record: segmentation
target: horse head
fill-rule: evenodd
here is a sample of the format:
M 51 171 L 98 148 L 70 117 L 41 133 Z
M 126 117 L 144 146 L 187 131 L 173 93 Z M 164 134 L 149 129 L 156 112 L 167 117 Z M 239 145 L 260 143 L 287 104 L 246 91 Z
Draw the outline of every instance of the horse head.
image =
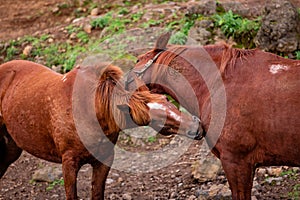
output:
M 204 135 L 204 133 L 201 124 L 200 119 L 196 117 L 186 113 L 180 112 L 176 106 L 169 101 L 165 95 L 151 93 L 148 88 L 141 80 L 134 76 L 134 79 L 137 89 L 132 92 L 131 93 L 129 100 L 127 104 L 118 105 L 118 108 L 127 114 L 131 118 L 127 118 L 127 126 L 132 126 L 133 123 L 140 125 L 148 125 L 153 128 L 160 133 L 164 135 L 178 134 L 187 136 L 193 139 L 200 140 Z

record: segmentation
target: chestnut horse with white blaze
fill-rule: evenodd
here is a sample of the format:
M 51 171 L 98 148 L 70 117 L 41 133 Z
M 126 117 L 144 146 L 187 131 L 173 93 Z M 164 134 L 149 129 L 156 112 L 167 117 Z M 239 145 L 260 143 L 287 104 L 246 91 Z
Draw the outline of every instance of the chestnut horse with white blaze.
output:
M 114 147 L 120 130 L 136 126 L 149 125 L 163 134 L 180 134 L 199 135 L 199 122 L 194 120 L 192 116 L 180 113 L 174 105 L 168 102 L 164 95 L 152 94 L 145 86 L 134 92 L 129 92 L 124 89 L 124 84 L 120 81 L 123 75 L 121 69 L 112 65 L 100 64 L 96 66 L 75 68 L 65 75 L 56 73 L 48 68 L 32 62 L 19 60 L 10 62 L 0 65 L 0 177 L 2 177 L 10 164 L 17 160 L 23 150 L 39 158 L 58 163 L 62 163 L 63 174 L 66 194 L 66 199 L 77 199 L 76 181 L 78 172 L 82 165 L 88 163 L 93 167 L 92 184 L 92 199 L 104 199 L 105 182 L 114 158 Z M 81 118 L 87 113 L 93 113 L 97 124 L 88 123 L 90 119 Z M 96 134 L 91 131 L 94 125 L 101 127 L 103 133 Z M 74 85 L 77 80 L 81 80 L 76 87 L 86 86 L 87 90 L 79 91 Z M 91 105 L 78 104 L 79 108 L 73 108 L 76 102 L 87 102 Z M 80 123 L 86 119 L 86 123 Z
M 154 48 L 139 57 L 136 65 L 128 74 L 126 88 L 133 88 L 132 75 L 135 74 L 143 80 L 151 90 L 160 93 L 167 93 L 177 100 L 191 113 L 197 115 L 202 121 L 206 134 L 205 138 L 213 152 L 221 161 L 232 192 L 232 199 L 237 200 L 250 200 L 253 178 L 257 167 L 275 165 L 300 166 L 300 61 L 288 59 L 256 49 L 252 50 L 245 50 L 233 48 L 225 44 L 210 45 L 204 46 L 166 46 L 171 35 L 167 32 L 158 39 Z M 214 94 L 219 94 L 224 87 L 224 99 L 219 99 L 219 103 L 224 103 L 224 123 L 219 134 L 209 130 L 217 124 L 212 124 L 213 102 Z M 196 94 L 198 110 L 195 109 L 195 102 L 189 101 L 192 93 Z M 182 81 L 184 78 L 193 90 L 188 92 Z M 218 73 L 222 84 L 210 84 L 217 81 L 214 67 Z M 160 84 L 156 84 L 159 80 Z

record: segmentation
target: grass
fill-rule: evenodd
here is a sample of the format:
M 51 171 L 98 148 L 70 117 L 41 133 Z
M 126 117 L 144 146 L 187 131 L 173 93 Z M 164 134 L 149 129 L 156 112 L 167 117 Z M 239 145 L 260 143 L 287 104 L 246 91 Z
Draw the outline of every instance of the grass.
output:
M 295 52 L 296 56 L 296 59 L 299 60 L 300 60 L 300 50 L 299 50 Z
M 60 180 L 54 180 L 53 182 L 49 183 L 48 188 L 47 186 L 46 191 L 48 191 L 54 189 L 54 188 L 56 185 L 63 186 L 64 186 L 64 180 L 62 179 L 58 179 Z
M 300 198 L 300 184 L 296 184 L 295 186 L 294 184 L 292 191 L 288 193 L 288 197 L 294 200 L 299 200 Z

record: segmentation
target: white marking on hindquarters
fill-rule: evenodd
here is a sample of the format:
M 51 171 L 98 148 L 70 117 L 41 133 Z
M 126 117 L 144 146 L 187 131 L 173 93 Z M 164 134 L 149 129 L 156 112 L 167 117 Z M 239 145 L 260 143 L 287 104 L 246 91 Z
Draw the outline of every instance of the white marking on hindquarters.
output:
M 64 83 L 67 79 L 67 76 L 65 74 L 62 78 L 62 80 Z
M 166 107 L 163 105 L 155 102 L 153 103 L 148 103 L 147 106 L 151 109 L 157 109 L 166 111 Z
M 288 66 L 283 65 L 279 64 L 275 64 L 277 65 L 271 65 L 269 71 L 273 74 L 275 74 L 279 72 L 284 70 L 284 71 L 288 70 Z

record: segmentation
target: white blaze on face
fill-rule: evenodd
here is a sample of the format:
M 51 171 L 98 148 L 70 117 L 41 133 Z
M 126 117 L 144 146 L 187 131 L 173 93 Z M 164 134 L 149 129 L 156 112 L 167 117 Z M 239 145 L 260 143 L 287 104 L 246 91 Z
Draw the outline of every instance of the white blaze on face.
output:
M 151 109 L 149 110 L 154 109 L 162 110 L 166 111 L 166 107 L 163 105 L 155 102 L 153 103 L 148 103 L 147 106 Z
M 177 121 L 181 121 L 181 115 L 176 114 L 176 113 L 169 108 L 169 109 L 164 105 L 154 102 L 155 103 L 149 103 L 146 105 L 150 108 L 150 112 L 152 110 L 161 110 L 166 112 L 166 114 L 170 116 Z
M 279 64 L 275 64 L 277 65 L 271 65 L 269 69 L 269 71 L 273 74 L 275 74 L 279 72 L 284 70 L 284 71 L 288 70 L 288 66 L 283 65 Z
M 176 113 L 170 110 L 168 111 L 171 116 L 177 121 L 181 121 L 181 116 L 176 114 Z

